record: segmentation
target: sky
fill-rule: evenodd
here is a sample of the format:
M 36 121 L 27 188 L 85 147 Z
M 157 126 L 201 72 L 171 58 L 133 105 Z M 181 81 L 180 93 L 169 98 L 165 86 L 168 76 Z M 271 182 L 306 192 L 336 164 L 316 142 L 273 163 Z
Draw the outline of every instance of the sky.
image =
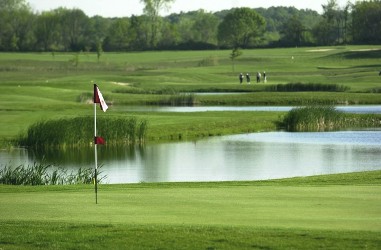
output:
M 78 8 L 82 10 L 90 17 L 97 15 L 105 17 L 129 17 L 132 15 L 142 15 L 144 6 L 140 0 L 27 0 L 34 11 L 39 12 L 55 9 L 59 7 L 65 7 L 70 9 L 74 8 Z M 285 0 L 281 1 L 277 0 L 175 0 L 175 2 L 171 4 L 171 8 L 167 11 L 162 11 L 160 14 L 164 16 L 173 13 L 187 12 L 189 11 L 203 9 L 209 12 L 214 12 L 229 9 L 236 7 L 245 7 L 256 8 L 260 7 L 267 8 L 273 6 L 292 6 L 298 9 L 312 9 L 322 14 L 322 4 L 326 4 L 329 0 Z M 348 0 L 338 0 L 339 6 L 344 6 Z

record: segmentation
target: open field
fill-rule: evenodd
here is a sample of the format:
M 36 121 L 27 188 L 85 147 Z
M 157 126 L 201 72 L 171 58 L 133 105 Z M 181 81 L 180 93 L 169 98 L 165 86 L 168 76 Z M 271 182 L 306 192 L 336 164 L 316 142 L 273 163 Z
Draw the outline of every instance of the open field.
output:
M 381 197 L 381 171 L 298 178 L 271 181 L 249 182 L 133 184 L 127 185 L 103 185 L 99 187 L 98 205 L 95 204 L 93 186 L 0 186 L 0 249 L 73 249 L 119 249 L 123 248 L 136 249 L 291 249 L 379 249 L 381 245 L 381 219 L 380 215 Z
M 34 122 L 42 120 L 92 115 L 91 99 L 93 82 L 97 82 L 106 100 L 113 105 L 105 115 L 118 116 L 133 115 L 147 117 L 149 124 L 147 133 L 154 138 L 177 138 L 179 134 L 190 133 L 213 135 L 275 129 L 273 122 L 278 119 L 279 114 L 266 114 L 265 124 L 251 125 L 253 121 L 253 113 L 226 113 L 208 115 L 196 113 L 190 114 L 169 114 L 127 113 L 117 109 L 122 105 L 142 105 L 167 99 L 174 93 L 202 91 L 207 92 L 249 92 L 243 95 L 219 95 L 197 96 L 195 102 L 201 105 L 300 105 L 316 103 L 331 104 L 380 104 L 381 100 L 379 92 L 381 80 L 377 73 L 381 68 L 380 58 L 381 46 L 350 46 L 346 47 L 312 48 L 266 49 L 244 50 L 242 56 L 235 60 L 234 69 L 229 56 L 230 51 L 189 51 L 167 52 L 113 53 L 104 53 L 98 62 L 96 54 L 82 52 L 78 57 L 72 53 L 0 53 L 0 139 L 12 139 Z M 286 84 L 288 83 L 334 84 L 350 88 L 345 92 L 263 92 L 266 86 L 273 84 Z M 238 72 L 251 72 L 252 84 L 238 84 Z M 258 71 L 267 71 L 268 83 L 255 84 L 254 74 Z M 176 132 L 169 135 L 163 127 L 167 122 L 174 125 Z M 189 126 L 202 129 L 195 132 L 186 132 L 181 126 Z M 222 122 L 231 130 L 222 126 L 213 126 Z M 161 131 L 168 134 L 156 134 Z

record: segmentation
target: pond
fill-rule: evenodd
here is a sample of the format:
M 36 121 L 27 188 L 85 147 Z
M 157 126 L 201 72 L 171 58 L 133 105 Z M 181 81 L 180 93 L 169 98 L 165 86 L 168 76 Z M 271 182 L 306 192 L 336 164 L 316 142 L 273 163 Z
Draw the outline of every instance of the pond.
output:
M 190 107 L 168 106 L 126 106 L 121 108 L 121 109 L 125 111 L 154 112 L 195 112 L 218 111 L 261 111 L 286 112 L 296 107 L 288 106 L 194 106 Z M 352 105 L 350 106 L 336 106 L 337 110 L 350 113 L 369 114 L 381 114 L 381 105 Z
M 116 148 L 98 147 L 98 161 L 102 168 L 103 175 L 107 175 L 106 183 L 172 182 L 234 181 L 249 180 L 259 180 L 338 173 L 377 170 L 381 170 L 381 131 L 350 131 L 314 133 L 301 133 L 277 132 L 256 133 L 217 137 L 191 142 L 179 142 L 173 143 L 151 144 L 141 147 Z M 94 167 L 94 152 L 92 147 L 87 149 L 43 152 L 29 151 L 20 149 L 9 151 L 0 151 L 0 165 L 9 164 L 29 164 L 42 161 L 57 164 L 62 167 L 75 170 L 81 167 Z

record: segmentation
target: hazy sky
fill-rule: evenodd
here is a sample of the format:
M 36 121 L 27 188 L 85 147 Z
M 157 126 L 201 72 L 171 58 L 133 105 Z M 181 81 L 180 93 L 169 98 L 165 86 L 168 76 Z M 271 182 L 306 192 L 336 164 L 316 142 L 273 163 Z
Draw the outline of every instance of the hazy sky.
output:
M 42 11 L 54 9 L 59 7 L 74 8 L 78 8 L 84 11 L 89 16 L 99 15 L 105 17 L 121 17 L 135 15 L 141 15 L 144 5 L 138 0 L 27 0 L 35 11 L 41 12 Z M 299 9 L 310 9 L 315 10 L 321 13 L 322 9 L 321 5 L 326 4 L 329 0 L 285 0 L 281 1 L 277 0 L 175 0 L 175 2 L 171 4 L 170 10 L 162 12 L 161 15 L 166 15 L 172 13 L 178 13 L 182 11 L 186 12 L 193 10 L 203 9 L 207 11 L 213 12 L 226 9 L 230 9 L 234 7 L 248 7 L 253 8 L 262 7 L 267 8 L 273 6 L 293 6 Z M 348 0 L 338 0 L 339 6 L 344 6 Z

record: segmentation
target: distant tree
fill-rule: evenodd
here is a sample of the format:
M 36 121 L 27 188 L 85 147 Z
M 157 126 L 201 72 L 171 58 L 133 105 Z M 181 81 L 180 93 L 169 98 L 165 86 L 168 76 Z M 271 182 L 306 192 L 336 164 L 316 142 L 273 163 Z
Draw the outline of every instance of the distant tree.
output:
M 124 51 L 128 49 L 129 48 L 129 44 L 130 38 L 128 35 L 128 31 L 130 26 L 130 21 L 126 18 L 117 18 L 111 25 L 109 29 L 108 35 L 107 46 L 108 50 L 117 51 Z
M 149 38 L 150 34 L 149 29 L 148 17 L 143 15 L 144 16 L 136 16 L 132 15 L 130 19 L 130 26 L 127 32 L 127 36 L 129 37 L 130 41 L 130 49 L 133 50 L 144 50 L 148 48 L 149 46 Z
M 33 50 L 34 38 L 33 31 L 34 19 L 35 17 L 31 10 L 30 6 L 23 0 L 0 0 L 0 50 Z
M 37 39 L 37 50 L 52 51 L 57 50 L 61 46 L 62 46 L 61 42 L 60 31 L 59 33 L 60 27 L 58 17 L 54 11 L 46 11 L 48 12 L 43 12 L 38 16 L 36 20 L 36 26 L 34 31 Z
M 96 45 L 96 49 L 97 57 L 98 63 L 100 59 L 100 58 L 103 53 L 102 41 L 99 40 Z
M 230 56 L 230 58 L 232 62 L 232 69 L 234 73 L 235 71 L 235 59 L 236 59 L 240 56 L 242 55 L 242 51 L 238 48 L 234 48 L 231 53 Z
M 192 28 L 194 34 L 193 36 L 193 40 L 197 42 L 208 43 L 217 45 L 217 30 L 219 22 L 219 20 L 216 16 L 211 13 L 208 13 L 203 10 L 199 10 L 196 15 L 193 23 Z
M 169 49 L 173 48 L 179 43 L 180 39 L 179 33 L 176 25 L 171 23 L 167 20 L 164 20 L 161 29 L 161 38 L 159 41 L 158 45 L 160 48 Z
M 29 8 L 29 6 L 26 2 L 25 0 L 0 0 L 0 11 L 12 11 L 21 9 L 25 8 Z
M 218 37 L 220 44 L 226 45 L 230 47 L 236 48 L 240 47 L 245 48 L 249 47 L 254 40 L 260 38 L 263 34 L 265 30 L 266 24 L 265 19 L 255 11 L 249 8 L 239 8 L 226 15 L 222 22 L 218 28 Z
M 144 10 L 144 14 L 148 16 L 150 20 L 149 20 L 151 28 L 150 43 L 151 48 L 155 48 L 157 44 L 158 40 L 157 42 L 158 33 L 160 26 L 160 20 L 159 15 L 161 10 L 164 9 L 168 9 L 170 5 L 170 3 L 174 2 L 176 0 L 139 0 L 145 5 Z
M 367 1 L 357 2 L 353 7 L 352 15 L 353 19 L 352 26 L 353 39 L 355 43 L 377 44 L 381 43 L 381 0 L 374 0 L 372 1 Z
M 283 34 L 282 40 L 283 40 L 285 44 L 293 46 L 300 46 L 304 44 L 305 40 L 303 35 L 306 30 L 306 29 L 299 18 L 295 15 L 290 18 L 284 25 L 281 31 L 282 36 Z
M 89 35 L 87 39 L 88 40 L 90 41 L 91 47 L 93 51 L 98 51 L 100 45 L 102 49 L 103 52 L 103 48 L 106 38 L 108 35 L 110 27 L 113 21 L 109 18 L 105 18 L 100 16 L 95 16 L 90 18 L 89 22 L 89 29 L 88 33 Z
M 72 9 L 60 8 L 55 10 L 57 15 L 59 19 L 60 29 L 62 39 L 65 50 L 76 51 L 80 51 L 84 49 L 91 41 L 88 40 L 90 29 L 90 21 L 83 11 L 79 9 Z
M 338 4 L 337 0 L 328 0 L 326 5 L 322 5 L 324 22 L 319 22 L 320 30 L 326 30 L 325 38 L 328 43 L 327 45 L 340 44 L 345 42 L 347 34 L 346 33 L 348 17 L 348 9 L 349 3 L 346 8 L 341 8 Z M 320 27 L 324 25 L 327 27 Z

